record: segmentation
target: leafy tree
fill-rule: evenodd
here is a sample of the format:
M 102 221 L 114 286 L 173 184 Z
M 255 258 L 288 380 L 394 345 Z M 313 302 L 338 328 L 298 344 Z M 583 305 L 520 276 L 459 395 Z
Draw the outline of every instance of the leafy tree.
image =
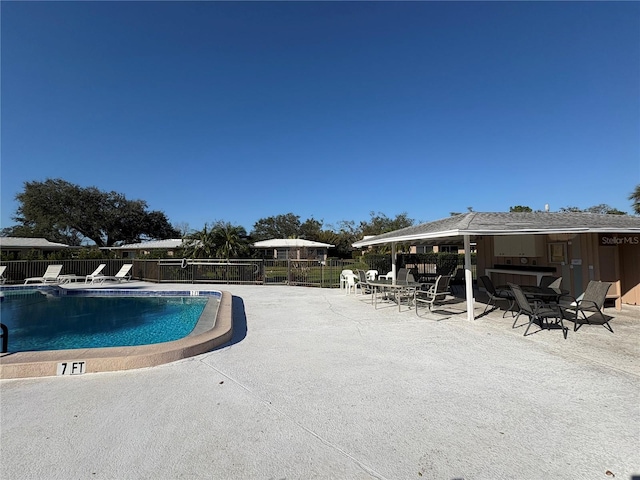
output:
M 322 225 L 323 227 L 323 222 L 317 220 L 312 217 L 308 219 L 300 225 L 299 232 L 299 238 L 300 238 L 312 241 L 317 241 L 322 242 L 321 238 L 323 234 Z
M 586 208 L 585 212 L 601 214 L 621 215 L 625 215 L 627 213 L 605 204 L 601 204 Z
M 374 235 L 378 235 L 403 228 L 411 226 L 414 224 L 414 220 L 409 218 L 408 217 L 406 212 L 399 214 L 393 219 L 388 218 L 385 214 L 379 212 L 377 215 L 373 210 L 370 214 L 370 222 L 361 221 L 359 228 L 361 236 Z
M 575 206 L 563 207 L 558 210 L 565 213 L 570 212 L 579 212 L 601 214 L 624 215 L 627 213 L 617 209 L 606 204 L 600 204 L 585 209 L 583 210 Z
M 179 233 L 169 223 L 164 213 L 157 211 L 147 211 L 147 203 L 141 200 L 129 200 L 123 195 L 113 191 L 104 193 L 95 187 L 84 188 L 61 179 L 49 179 L 44 182 L 25 182 L 24 191 L 15 197 L 20 204 L 13 219 L 20 224 L 7 230 L 14 236 L 43 237 L 49 240 L 77 246 L 86 239 L 93 241 L 98 247 L 113 246 L 119 243 L 135 243 L 145 239 L 164 239 L 178 237 Z
M 256 241 L 279 238 L 295 238 L 299 236 L 301 226 L 300 217 L 291 213 L 280 215 L 259 219 L 255 224 L 250 236 Z
M 640 215 L 640 184 L 638 184 L 628 198 L 628 199 L 632 201 L 632 209 L 634 210 L 635 214 Z
M 579 208 L 574 206 L 569 206 L 567 207 L 561 207 L 559 210 L 559 212 L 566 213 L 576 212 L 578 213 L 583 211 Z
M 408 227 L 414 225 L 414 220 L 409 218 L 406 212 L 399 214 L 393 219 L 389 218 L 385 214 L 381 213 L 370 212 L 370 221 L 361 221 L 356 233 L 357 240 L 365 236 L 372 235 L 378 235 L 389 232 Z M 391 246 L 387 244 L 372 247 L 367 251 L 371 253 L 381 254 L 390 252 Z M 405 245 L 396 245 L 399 250 L 405 249 Z
M 523 212 L 527 213 L 532 212 L 532 209 L 530 207 L 526 206 L 517 205 L 509 208 L 509 212 Z
M 356 241 L 362 238 L 356 226 L 354 221 L 340 221 L 337 227 L 332 227 L 324 233 L 321 241 L 334 245 L 335 245 L 335 249 L 333 253 L 340 258 L 351 258 L 353 250 L 352 244 Z
M 183 238 L 184 236 L 188 235 L 191 230 L 188 223 L 186 222 L 179 222 L 173 224 L 174 228 L 179 232 L 180 232 L 179 238 Z

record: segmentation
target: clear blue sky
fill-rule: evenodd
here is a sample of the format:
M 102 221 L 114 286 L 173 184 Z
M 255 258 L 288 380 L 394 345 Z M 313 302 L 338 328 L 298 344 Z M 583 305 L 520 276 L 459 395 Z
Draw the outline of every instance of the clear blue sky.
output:
M 511 205 L 526 205 L 536 209 L 605 204 L 631 213 L 629 195 L 640 181 L 640 2 L 450 2 L 235 2 L 1 2 L 1 150 L 2 226 L 10 226 L 24 182 L 57 178 L 147 201 L 150 209 L 164 211 L 171 222 L 199 229 L 207 222 L 222 220 L 251 229 L 258 219 L 290 212 L 331 225 L 343 220 L 368 220 L 371 210 L 392 217 L 403 212 L 419 222 L 447 217 L 451 211 L 507 211 Z

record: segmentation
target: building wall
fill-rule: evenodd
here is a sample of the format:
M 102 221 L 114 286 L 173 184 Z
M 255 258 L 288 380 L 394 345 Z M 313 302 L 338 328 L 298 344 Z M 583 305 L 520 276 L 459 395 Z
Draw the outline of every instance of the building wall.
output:
M 281 260 L 291 259 L 294 260 L 319 260 L 326 261 L 328 249 L 322 248 L 294 247 L 283 247 L 281 248 L 274 248 L 264 249 L 264 258 L 271 258 Z
M 138 258 L 143 257 L 152 253 L 152 251 L 162 251 L 168 257 L 175 257 L 175 250 L 163 248 L 159 248 L 157 249 L 150 250 L 138 249 L 119 249 L 115 250 L 117 258 L 128 259 L 134 259 Z
M 622 303 L 636 305 L 640 305 L 640 246 L 636 245 L 622 245 L 620 248 L 620 272 L 621 282 L 624 288 L 622 290 Z

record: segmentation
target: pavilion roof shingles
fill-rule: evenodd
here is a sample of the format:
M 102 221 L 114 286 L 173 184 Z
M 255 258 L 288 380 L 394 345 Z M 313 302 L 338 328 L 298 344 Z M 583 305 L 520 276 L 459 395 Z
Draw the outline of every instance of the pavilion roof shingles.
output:
M 372 237 L 354 243 L 353 247 L 361 247 L 379 244 L 397 242 L 403 242 L 468 235 L 495 235 L 561 233 L 587 233 L 591 232 L 614 233 L 640 233 L 640 216 L 600 214 L 577 212 L 564 212 L 560 213 L 544 212 L 471 212 L 401 229 Z

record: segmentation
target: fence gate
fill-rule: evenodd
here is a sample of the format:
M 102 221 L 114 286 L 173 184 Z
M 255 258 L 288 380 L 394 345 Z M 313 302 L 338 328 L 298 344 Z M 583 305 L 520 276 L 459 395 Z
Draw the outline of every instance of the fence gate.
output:
M 334 273 L 335 268 L 326 265 L 316 260 L 300 260 L 292 259 L 274 260 L 266 259 L 264 262 L 264 284 L 276 284 L 298 286 L 330 287 L 339 283 L 337 277 Z
M 143 260 L 145 267 L 146 279 L 159 282 L 194 283 L 254 284 L 262 284 L 262 261 L 250 259 L 246 260 L 208 259 L 162 259 L 158 260 Z

